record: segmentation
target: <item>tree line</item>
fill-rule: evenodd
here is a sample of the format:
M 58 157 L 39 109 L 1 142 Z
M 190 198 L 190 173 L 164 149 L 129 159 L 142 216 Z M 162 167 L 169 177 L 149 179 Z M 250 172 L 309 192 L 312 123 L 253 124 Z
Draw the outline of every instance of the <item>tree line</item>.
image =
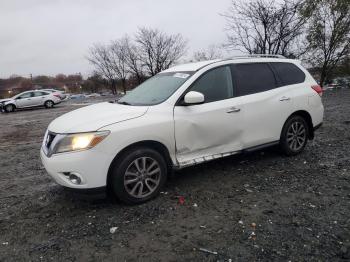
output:
M 322 86 L 335 76 L 350 76 L 350 0 L 232 0 L 226 11 L 220 15 L 226 22 L 225 28 L 227 37 L 225 42 L 213 44 L 202 50 L 198 50 L 190 56 L 185 56 L 188 52 L 189 42 L 180 34 L 169 34 L 158 29 L 141 27 L 134 34 L 126 35 L 107 44 L 95 44 L 91 46 L 86 57 L 93 66 L 94 70 L 87 80 L 83 80 L 81 75 L 59 75 L 55 77 L 37 76 L 30 79 L 17 76 L 13 76 L 8 79 L 0 79 L 0 90 L 16 86 L 19 90 L 31 88 L 37 85 L 48 86 L 69 86 L 74 92 L 79 91 L 97 92 L 106 87 L 110 89 L 113 93 L 117 93 L 117 87 L 125 92 L 141 83 L 148 78 L 180 62 L 186 62 L 208 60 L 222 58 L 234 50 L 247 54 L 272 54 L 282 55 L 288 58 L 296 58 L 302 60 L 317 78 Z
M 297 58 L 302 60 L 310 67 L 316 68 L 319 75 L 320 85 L 324 84 L 339 66 L 348 63 L 350 51 L 350 0 L 232 0 L 228 10 L 221 15 L 226 21 L 227 42 L 219 45 L 211 45 L 206 49 L 195 52 L 187 61 L 198 61 L 222 58 L 224 52 L 236 50 L 249 54 L 276 54 L 291 58 Z M 132 36 L 127 35 L 108 44 L 96 44 L 90 48 L 87 58 L 94 67 L 94 74 L 95 78 L 99 76 L 107 82 L 113 93 L 116 93 L 118 84 L 126 92 L 127 82 L 137 85 L 146 79 L 175 64 L 184 57 L 188 48 L 188 41 L 180 34 L 168 34 L 157 29 L 147 28 L 142 27 Z
M 34 88 L 38 86 L 43 87 L 58 87 L 62 88 L 64 86 L 80 86 L 84 82 L 83 78 L 81 74 L 75 74 L 69 75 L 61 74 L 57 74 L 55 77 L 43 75 L 33 76 L 29 78 L 28 77 L 24 77 L 17 75 L 12 75 L 6 79 L 0 79 L 0 89 L 7 90 L 12 90 L 16 89 L 20 90 L 28 90 Z

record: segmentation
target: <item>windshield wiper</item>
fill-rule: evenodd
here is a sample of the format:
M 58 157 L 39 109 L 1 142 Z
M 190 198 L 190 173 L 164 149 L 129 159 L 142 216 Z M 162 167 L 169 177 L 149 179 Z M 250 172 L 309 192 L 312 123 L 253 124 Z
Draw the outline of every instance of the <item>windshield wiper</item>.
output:
M 122 101 L 123 102 L 117 101 L 118 104 L 127 105 L 132 105 L 130 103 Z

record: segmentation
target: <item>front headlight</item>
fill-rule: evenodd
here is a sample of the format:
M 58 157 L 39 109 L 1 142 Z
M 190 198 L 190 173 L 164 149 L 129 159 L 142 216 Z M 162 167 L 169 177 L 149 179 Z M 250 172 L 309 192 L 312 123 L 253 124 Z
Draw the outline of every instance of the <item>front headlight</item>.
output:
M 108 136 L 110 132 L 108 131 L 100 131 L 102 132 L 81 133 L 65 135 L 58 141 L 52 153 L 54 154 L 59 153 L 75 151 L 91 149 L 101 142 L 102 140 Z

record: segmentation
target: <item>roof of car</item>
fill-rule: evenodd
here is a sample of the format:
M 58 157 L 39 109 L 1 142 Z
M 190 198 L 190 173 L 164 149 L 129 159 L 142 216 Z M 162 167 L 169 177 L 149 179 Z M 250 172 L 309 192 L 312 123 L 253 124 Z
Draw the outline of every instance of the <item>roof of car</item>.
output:
M 198 62 L 182 64 L 181 65 L 177 65 L 168 69 L 162 72 L 168 73 L 166 72 L 185 72 L 196 71 L 203 67 L 216 62 L 222 61 L 222 59 L 217 59 L 215 60 L 211 60 Z
M 203 61 L 200 62 L 188 63 L 174 66 L 164 71 L 161 72 L 163 73 L 176 72 L 190 72 L 197 71 L 211 64 L 228 61 L 245 61 L 249 60 L 251 62 L 276 62 L 287 61 L 294 62 L 298 60 L 288 59 L 279 55 L 249 55 L 247 56 L 240 56 L 224 59 L 219 59 Z

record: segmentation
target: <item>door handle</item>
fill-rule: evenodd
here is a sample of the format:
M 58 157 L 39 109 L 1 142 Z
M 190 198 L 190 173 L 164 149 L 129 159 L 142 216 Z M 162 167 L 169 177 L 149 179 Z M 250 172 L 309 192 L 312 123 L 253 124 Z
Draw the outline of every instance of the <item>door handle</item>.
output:
M 240 108 L 232 107 L 227 111 L 225 112 L 228 113 L 236 113 L 241 111 L 241 109 Z
M 280 98 L 280 101 L 288 101 L 292 99 L 289 97 L 284 96 Z

